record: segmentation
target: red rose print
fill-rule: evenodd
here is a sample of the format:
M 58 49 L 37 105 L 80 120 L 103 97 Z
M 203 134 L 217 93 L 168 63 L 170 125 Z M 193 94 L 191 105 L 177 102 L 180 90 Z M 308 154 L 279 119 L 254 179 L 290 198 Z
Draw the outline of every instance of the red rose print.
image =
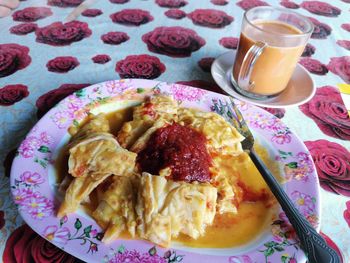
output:
M 243 9 L 246 10 L 248 10 L 254 7 L 261 6 L 268 6 L 269 4 L 263 1 L 259 0 L 242 0 L 238 2 L 237 1 L 237 5 Z
M 219 44 L 228 49 L 237 49 L 239 41 L 239 38 L 233 37 L 224 37 L 219 40 Z
M 138 9 L 124 9 L 124 10 L 111 14 L 110 17 L 114 23 L 115 23 L 132 26 L 137 26 L 148 23 L 149 22 L 153 20 L 153 16 L 151 16 L 149 12 L 144 10 Z
M 42 43 L 55 46 L 65 46 L 81 40 L 88 37 L 92 34 L 91 30 L 89 28 L 87 23 L 78 21 L 73 21 L 66 23 L 56 22 L 44 27 L 39 28 L 35 31 L 36 37 L 36 41 Z
M 280 2 L 280 6 L 281 5 L 286 8 L 293 9 L 298 9 L 300 6 L 294 2 L 285 0 L 284 0 Z
M 307 103 L 300 106 L 299 107 L 302 112 L 309 117 L 312 118 L 321 130 L 325 134 L 332 137 L 344 140 L 350 140 L 350 119 L 347 111 L 345 107 L 338 89 L 330 86 L 325 86 L 317 89 L 315 96 Z
M 337 194 L 344 195 L 350 197 L 350 166 L 349 162 L 350 158 L 350 152 L 344 147 L 337 143 L 324 140 L 319 140 L 315 141 L 306 141 L 305 144 L 309 150 L 315 164 L 320 182 L 320 185 L 326 190 Z
M 186 13 L 183 11 L 179 9 L 171 9 L 169 10 L 164 13 L 167 17 L 175 19 L 180 19 L 186 17 Z
M 35 23 L 23 23 L 13 26 L 9 29 L 12 34 L 21 35 L 25 35 L 35 31 L 37 28 L 37 24 Z
M 223 6 L 228 4 L 229 3 L 225 0 L 211 0 L 210 2 L 215 5 Z
M 322 23 L 316 19 L 311 17 L 308 17 L 308 18 L 314 25 L 314 30 L 311 36 L 311 38 L 316 39 L 325 39 L 331 34 L 332 30 L 332 28 L 326 24 L 324 23 Z
M 327 244 L 335 250 L 340 257 L 340 263 L 343 263 L 344 261 L 342 254 L 340 250 L 336 244 L 326 235 L 322 232 L 320 232 L 320 234 L 325 240 Z
M 4 175 L 9 178 L 10 176 L 11 168 L 13 160 L 16 157 L 17 153 L 17 149 L 14 149 L 7 153 L 7 154 L 4 161 L 3 160 L 4 171 Z
M 65 73 L 72 70 L 77 67 L 80 63 L 79 62 L 75 57 L 67 56 L 63 56 L 61 57 L 57 57 L 53 59 L 48 61 L 46 65 L 48 71 L 52 72 L 61 73 Z
M 328 65 L 327 66 L 330 71 L 335 74 L 342 78 L 346 83 L 350 83 L 350 56 L 345 56 L 341 57 L 332 57 Z
M 122 4 L 129 2 L 129 0 L 109 0 L 111 3 Z
M 319 15 L 327 16 L 330 17 L 334 17 L 338 16 L 341 12 L 341 10 L 340 9 L 325 2 L 317 1 L 303 1 L 300 6 L 305 9 L 312 13 Z
M 59 87 L 60 88 L 54 89 L 44 94 L 38 98 L 36 102 L 37 112 L 37 117 L 40 118 L 54 106 L 63 99 L 69 95 L 79 90 L 88 86 L 90 86 L 90 84 L 64 84 Z
M 77 259 L 61 250 L 34 232 L 30 227 L 25 224 L 18 228 L 11 234 L 6 243 L 3 255 L 3 263 L 15 263 L 19 262 L 24 263 L 36 262 L 47 263 L 51 262 L 60 263 L 71 263 L 75 262 L 77 263 L 82 262 L 78 259 Z
M 207 58 L 203 58 L 199 61 L 198 62 L 199 67 L 204 71 L 206 72 L 210 72 L 211 70 L 211 66 L 215 59 L 214 57 L 205 57 Z
M 95 17 L 100 15 L 104 13 L 99 9 L 87 9 L 81 13 L 83 14 L 81 15 L 88 17 Z
M 342 24 L 341 27 L 343 29 L 349 32 L 350 32 L 350 24 Z
M 217 84 L 210 82 L 202 80 L 193 80 L 189 81 L 179 81 L 175 83 L 180 84 L 195 87 L 211 91 L 223 94 L 225 94 L 222 90 Z
M 81 4 L 84 0 L 48 0 L 48 5 L 52 6 L 63 7 L 75 7 Z
M 118 72 L 121 78 L 137 78 L 150 79 L 154 79 L 160 76 L 164 72 L 166 68 L 164 64 L 155 56 L 143 55 L 131 55 L 120 61 L 116 65 L 116 72 Z
M 337 40 L 337 41 L 336 43 L 340 46 L 348 50 L 350 50 L 350 41 L 348 40 Z
M 175 8 L 179 8 L 184 6 L 187 5 L 187 1 L 183 0 L 156 0 L 156 2 L 160 7 Z
M 106 44 L 114 45 L 118 45 L 129 40 L 129 36 L 126 33 L 122 32 L 109 32 L 101 36 L 101 40 Z
M 19 10 L 13 13 L 12 16 L 14 21 L 29 22 L 33 22 L 38 20 L 52 15 L 53 14 L 50 8 L 44 7 L 28 7 L 21 10 Z
M 29 95 L 28 87 L 24 85 L 18 84 L 14 85 L 8 85 L 2 88 L 0 88 L 0 105 L 3 106 L 8 106 L 12 105 L 17 102 L 21 101 L 21 100 Z
M 344 217 L 344 218 L 347 223 L 350 229 L 350 200 L 346 202 L 346 211 L 345 209 L 343 215 Z
M 97 55 L 92 58 L 93 62 L 99 64 L 104 64 L 110 61 L 111 59 L 112 58 L 108 55 L 104 54 L 99 54 L 101 55 Z
M 316 49 L 313 45 L 308 43 L 305 47 L 305 48 L 301 56 L 304 57 L 310 57 L 314 54 Z
M 142 36 L 142 40 L 147 44 L 148 49 L 152 52 L 167 55 L 173 57 L 190 57 L 191 53 L 200 49 L 206 43 L 204 39 L 197 35 L 195 31 L 186 28 L 180 27 L 157 27 L 152 31 Z
M 286 111 L 284 110 L 286 109 L 280 108 L 273 108 L 261 107 L 265 110 L 272 114 L 278 118 L 280 118 L 280 119 L 284 117 Z
M 192 21 L 194 24 L 207 27 L 214 28 L 222 28 L 226 26 L 227 25 L 231 24 L 234 19 L 233 17 L 228 15 L 224 12 L 219 10 L 207 9 L 196 9 L 196 10 L 192 12 L 187 15 Z
M 303 66 L 311 73 L 319 75 L 324 75 L 328 73 L 328 70 L 326 65 L 315 59 L 309 58 L 301 58 L 299 61 L 299 63 Z
M 0 44 L 0 78 L 5 77 L 14 73 L 18 70 L 24 69 L 26 67 L 30 64 L 31 60 L 31 58 L 28 53 L 29 53 L 29 48 L 16 44 L 10 43 L 12 44 Z

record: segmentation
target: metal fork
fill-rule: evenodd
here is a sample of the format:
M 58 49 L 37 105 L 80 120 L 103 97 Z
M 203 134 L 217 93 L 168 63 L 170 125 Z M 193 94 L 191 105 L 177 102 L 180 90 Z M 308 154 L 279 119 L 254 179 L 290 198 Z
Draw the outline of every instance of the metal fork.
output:
M 323 237 L 318 233 L 298 210 L 282 188 L 278 182 L 254 150 L 254 138 L 241 113 L 234 102 L 234 101 L 230 96 L 231 105 L 229 105 L 229 111 L 225 112 L 217 107 L 214 110 L 220 114 L 238 130 L 245 138 L 242 143 L 242 147 L 249 155 L 251 159 L 259 171 L 272 192 L 278 201 L 296 232 L 299 239 L 301 247 L 305 253 L 310 263 L 340 263 L 341 261 L 339 256 L 336 251 L 329 247 Z

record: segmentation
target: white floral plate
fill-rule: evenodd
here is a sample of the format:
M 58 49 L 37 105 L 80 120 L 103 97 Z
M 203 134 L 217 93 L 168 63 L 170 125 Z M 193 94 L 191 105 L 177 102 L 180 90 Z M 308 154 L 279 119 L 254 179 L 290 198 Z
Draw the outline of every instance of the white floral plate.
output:
M 176 245 L 169 249 L 161 248 L 143 240 L 117 240 L 109 244 L 101 243 L 102 230 L 91 217 L 81 211 L 59 219 L 55 215 L 61 199 L 57 193 L 56 172 L 54 168 L 55 159 L 62 146 L 69 140 L 68 127 L 79 123 L 89 113 L 106 112 L 138 104 L 145 96 L 162 93 L 171 94 L 186 107 L 195 107 L 209 112 L 218 107 L 222 111 L 227 111 L 228 97 L 219 94 L 187 86 L 147 80 L 116 80 L 93 85 L 78 91 L 66 98 L 52 109 L 34 126 L 20 146 L 11 171 L 11 185 L 13 197 L 24 220 L 39 234 L 68 253 L 88 262 L 195 262 L 287 262 L 294 257 L 298 262 L 306 259 L 294 238 L 293 231 L 281 210 L 278 219 L 273 222 L 263 237 L 244 247 L 223 249 L 208 249 L 192 248 Z M 265 143 L 276 160 L 287 173 L 284 188 L 301 212 L 318 228 L 318 221 L 320 210 L 318 181 L 312 160 L 304 144 L 276 117 L 256 106 L 237 101 L 239 107 L 256 136 Z

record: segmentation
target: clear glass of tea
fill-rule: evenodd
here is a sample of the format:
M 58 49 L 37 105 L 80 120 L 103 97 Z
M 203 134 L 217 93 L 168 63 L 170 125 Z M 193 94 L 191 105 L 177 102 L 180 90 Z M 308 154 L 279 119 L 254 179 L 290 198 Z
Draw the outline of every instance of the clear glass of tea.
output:
M 251 9 L 244 13 L 239 43 L 231 76 L 231 81 L 236 91 L 248 97 L 256 99 L 266 99 L 274 97 L 283 91 L 286 87 L 293 73 L 298 61 L 313 30 L 313 24 L 305 17 L 295 12 L 286 9 L 267 6 L 259 6 Z

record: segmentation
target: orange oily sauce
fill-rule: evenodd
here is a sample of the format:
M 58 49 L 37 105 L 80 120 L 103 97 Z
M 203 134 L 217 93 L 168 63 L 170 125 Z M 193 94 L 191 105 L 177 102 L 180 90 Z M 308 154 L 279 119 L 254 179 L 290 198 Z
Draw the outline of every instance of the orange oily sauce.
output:
M 274 205 L 276 202 L 259 172 L 254 165 L 247 154 L 244 153 L 238 156 L 227 156 L 215 159 L 219 165 L 221 170 L 229 174 L 235 175 L 239 174 L 239 184 L 249 196 L 244 196 L 245 200 L 239 205 L 237 214 L 217 214 L 212 225 L 207 227 L 205 235 L 195 240 L 187 236 L 182 234 L 172 240 L 175 242 L 179 242 L 183 245 L 190 247 L 201 248 L 227 248 L 234 247 L 246 244 L 258 237 L 269 225 L 274 211 Z M 107 114 L 112 134 L 116 135 L 124 122 L 132 119 L 132 107 Z M 270 158 L 267 150 L 257 143 L 255 149 L 264 162 L 278 179 L 282 178 L 279 171 L 278 164 Z M 68 169 L 67 164 L 68 159 L 66 151 L 62 151 L 59 155 L 55 162 L 55 166 L 58 178 L 59 183 L 67 173 Z M 96 190 L 90 196 L 91 202 L 80 205 L 82 209 L 90 215 L 97 207 L 97 201 Z M 124 239 L 131 239 L 130 235 L 123 230 L 119 238 Z
M 188 247 L 203 248 L 226 248 L 240 246 L 248 243 L 258 237 L 269 225 L 273 216 L 275 209 L 274 205 L 276 202 L 259 172 L 247 154 L 245 153 L 235 157 L 231 156 L 227 156 L 219 161 L 221 170 L 229 174 L 239 173 L 240 181 L 239 185 L 245 189 L 244 200 L 249 199 L 254 201 L 244 201 L 239 205 L 237 214 L 216 214 L 213 225 L 207 227 L 205 235 L 195 240 L 185 235 L 181 235 L 174 240 Z M 268 151 L 258 144 L 254 147 L 259 155 L 264 161 L 274 174 L 279 173 L 278 164 L 274 162 L 269 157 Z

